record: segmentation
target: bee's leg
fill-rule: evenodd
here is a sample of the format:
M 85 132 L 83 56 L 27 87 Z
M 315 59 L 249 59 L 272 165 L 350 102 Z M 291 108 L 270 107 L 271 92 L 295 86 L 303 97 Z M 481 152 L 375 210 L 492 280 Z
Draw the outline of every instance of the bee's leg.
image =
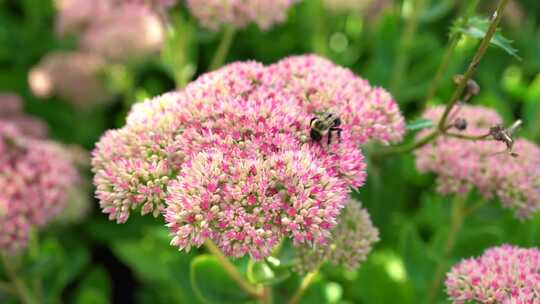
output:
M 332 132 L 332 131 L 336 131 L 337 132 L 338 142 L 341 142 L 341 138 L 342 128 L 333 127 L 329 129 L 329 134 L 333 133 Z
M 331 143 L 332 133 L 332 129 L 329 129 L 328 134 L 328 145 L 332 144 Z

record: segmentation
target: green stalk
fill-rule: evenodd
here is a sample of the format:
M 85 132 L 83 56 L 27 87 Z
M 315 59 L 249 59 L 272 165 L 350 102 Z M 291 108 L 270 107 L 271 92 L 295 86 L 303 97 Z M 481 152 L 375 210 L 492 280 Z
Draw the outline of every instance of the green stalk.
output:
M 435 274 L 431 282 L 426 303 L 431 304 L 435 303 L 437 296 L 448 262 L 449 257 L 455 246 L 458 234 L 462 227 L 466 215 L 466 211 L 465 207 L 466 197 L 457 195 L 452 202 L 452 210 L 451 214 L 450 227 L 443 249 L 442 257 L 437 264 Z
M 443 77 L 446 73 L 448 69 L 449 65 L 458 43 L 462 36 L 461 34 L 457 33 L 452 33 L 450 39 L 449 44 L 442 60 L 441 64 L 438 69 L 429 90 L 427 95 L 426 100 L 427 101 L 431 100 L 435 95 L 438 89 Z M 463 20 L 463 24 L 467 25 L 469 19 L 475 11 L 478 4 L 479 0 L 472 1 L 464 15 Z
M 308 273 L 303 279 L 300 285 L 300 286 L 291 299 L 288 303 L 289 304 L 295 304 L 299 303 L 299 302 L 306 291 L 311 284 L 318 273 L 318 268 Z
M 261 291 L 257 288 L 249 283 L 238 270 L 235 265 L 231 263 L 228 259 L 215 244 L 211 241 L 207 240 L 205 243 L 205 247 L 207 248 L 209 252 L 215 256 L 224 269 L 235 282 L 245 291 L 255 298 L 261 299 L 262 295 Z
M 227 56 L 235 36 L 236 31 L 234 27 L 230 25 L 224 28 L 222 39 L 214 56 L 209 66 L 209 70 L 215 70 L 222 66 Z
M 414 6 L 412 14 L 407 21 L 405 29 L 402 38 L 399 43 L 396 64 L 393 71 L 390 84 L 390 91 L 396 96 L 401 83 L 404 74 L 409 62 L 409 52 L 414 40 L 415 35 L 417 30 L 420 16 L 426 4 L 427 0 L 414 0 Z
M 5 270 L 8 277 L 11 282 L 13 292 L 17 295 L 18 299 L 24 304 L 36 304 L 38 303 L 31 293 L 24 281 L 17 275 L 14 265 L 8 258 L 4 253 L 0 253 L 0 257 L 2 261 Z
M 262 288 L 264 289 L 263 290 L 261 299 L 261 303 L 264 304 L 272 304 L 273 302 L 272 287 L 270 286 L 266 286 Z

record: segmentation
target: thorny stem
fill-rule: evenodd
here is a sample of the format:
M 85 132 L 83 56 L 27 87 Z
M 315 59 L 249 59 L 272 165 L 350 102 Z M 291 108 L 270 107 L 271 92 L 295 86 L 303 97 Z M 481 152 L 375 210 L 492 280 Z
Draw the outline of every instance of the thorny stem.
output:
M 425 145 L 439 137 L 441 135 L 447 135 L 457 137 L 455 133 L 448 133 L 448 128 L 447 123 L 448 117 L 451 111 L 456 104 L 463 93 L 467 83 L 475 73 L 480 61 L 484 55 L 495 32 L 503 14 L 505 8 L 509 1 L 510 0 L 500 0 L 496 10 L 491 19 L 489 27 L 463 77 L 460 78 L 460 81 L 446 107 L 442 117 L 438 125 L 436 130 L 413 143 L 408 145 L 391 147 L 378 153 L 376 157 L 384 157 L 397 154 L 406 153 L 413 151 Z M 460 138 L 474 140 L 487 139 L 487 136 L 472 136 L 472 138 L 467 138 L 470 136 L 459 135 Z
M 414 37 L 418 26 L 420 15 L 423 10 L 425 5 L 428 0 L 415 0 L 413 9 L 411 15 L 406 23 L 402 38 L 399 43 L 398 52 L 395 66 L 393 71 L 391 80 L 390 85 L 390 89 L 393 94 L 395 94 L 399 88 L 404 73 L 409 61 L 409 57 L 408 56 L 410 48 L 414 41 Z
M 444 112 L 442 117 L 439 123 L 439 129 L 441 130 L 445 128 L 448 116 L 454 106 L 458 101 L 462 94 L 465 88 L 467 83 L 471 78 L 475 72 L 482 58 L 486 52 L 489 45 L 493 36 L 496 32 L 501 19 L 505 8 L 509 1 L 510 0 L 501 0 L 499 3 L 497 8 L 491 19 L 490 25 L 481 43 L 468 68 L 461 80 Z
M 318 268 L 308 273 L 303 279 L 300 285 L 300 286 L 291 299 L 288 303 L 289 304 L 295 304 L 299 303 L 300 299 L 301 299 L 305 292 L 311 284 L 318 273 Z
M 2 261 L 5 270 L 8 277 L 11 282 L 12 288 L 19 298 L 20 302 L 26 304 L 33 304 L 38 302 L 33 298 L 28 288 L 22 279 L 18 277 L 16 271 L 12 262 L 8 260 L 7 256 L 0 252 L 0 257 Z
M 465 207 L 466 197 L 457 195 L 452 202 L 452 210 L 450 222 L 450 228 L 444 245 L 441 259 L 437 263 L 435 274 L 431 282 L 427 298 L 427 304 L 432 304 L 435 302 L 445 270 L 446 269 L 448 260 L 451 253 L 454 248 L 458 234 L 463 224 L 465 217 L 467 214 Z
M 235 28 L 231 26 L 226 26 L 223 32 L 223 36 L 209 67 L 211 71 L 215 70 L 222 66 L 230 49 L 232 43 L 236 32 Z
M 256 298 L 261 299 L 263 294 L 254 286 L 249 283 L 238 270 L 235 265 L 231 263 L 228 259 L 215 244 L 211 241 L 207 240 L 205 243 L 205 247 L 216 257 L 224 269 L 235 282 L 244 290 L 252 296 Z

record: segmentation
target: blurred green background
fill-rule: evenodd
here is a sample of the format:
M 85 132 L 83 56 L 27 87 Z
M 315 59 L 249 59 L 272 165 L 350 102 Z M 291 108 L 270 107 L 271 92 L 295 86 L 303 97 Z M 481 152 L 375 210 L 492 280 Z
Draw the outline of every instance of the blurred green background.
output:
M 305 0 L 290 11 L 287 21 L 263 33 L 254 25 L 238 32 L 226 61 L 253 59 L 265 63 L 271 63 L 292 54 L 317 53 L 353 70 L 362 77 L 389 90 L 396 99 L 408 121 L 415 120 L 427 104 L 447 101 L 455 87 L 450 77 L 464 71 L 478 44 L 478 40 L 466 35 L 460 40 L 439 88 L 433 99 L 426 100 L 430 86 L 445 52 L 452 25 L 469 1 L 439 0 L 388 1 L 388 6 L 376 13 L 363 14 L 359 12 L 338 13 L 326 10 L 318 0 Z M 68 228 L 54 225 L 39 235 L 40 246 L 31 246 L 25 259 L 23 275 L 28 278 L 42 277 L 45 285 L 44 302 L 54 303 L 57 298 L 67 303 L 198 303 L 190 284 L 190 261 L 203 249 L 181 254 L 168 244 L 169 239 L 161 221 L 134 215 L 127 224 L 117 225 L 101 214 L 96 201 L 93 214 L 80 224 Z M 15 92 L 24 98 L 26 111 L 45 120 L 49 124 L 51 137 L 61 142 L 80 145 L 90 151 L 105 129 L 120 127 L 131 104 L 175 88 L 175 76 L 180 68 L 191 67 L 197 76 L 206 71 L 220 38 L 220 33 L 209 32 L 199 27 L 180 2 L 172 11 L 170 21 L 175 29 L 162 56 L 127 66 L 123 74 L 110 85 L 123 87 L 126 82 L 130 88 L 116 95 L 114 102 L 84 111 L 59 98 L 40 99 L 32 95 L 27 82 L 28 72 L 50 50 L 67 50 L 75 48 L 76 42 L 73 38 L 57 39 L 54 33 L 55 10 L 51 0 L 0 0 L 0 92 Z M 334 267 L 325 267 L 305 296 L 301 303 L 423 303 L 449 227 L 451 198 L 435 194 L 433 177 L 416 172 L 412 154 L 369 163 L 367 184 L 355 194 L 369 211 L 376 226 L 380 229 L 381 239 L 366 262 L 357 271 L 344 271 Z M 475 77 L 482 91 L 472 102 L 493 107 L 510 123 L 519 117 L 525 122 L 519 134 L 537 142 L 540 138 L 540 2 L 536 0 L 521 0 L 511 2 L 501 26 L 502 33 L 517 51 L 518 58 L 497 47 L 490 47 Z M 501 209 L 499 202 L 494 201 L 480 209 L 466 220 L 451 257 L 451 264 L 463 258 L 481 254 L 487 247 L 507 243 L 528 247 L 540 245 L 540 217 L 520 223 L 509 211 Z M 278 304 L 300 280 L 294 275 L 278 286 L 275 300 Z M 498 1 L 482 0 L 476 11 L 476 16 L 489 17 Z M 440 303 L 448 303 L 442 289 L 439 295 Z M 367 156 L 377 147 L 365 147 Z M 11 303 L 9 299 L 0 297 L 0 303 Z

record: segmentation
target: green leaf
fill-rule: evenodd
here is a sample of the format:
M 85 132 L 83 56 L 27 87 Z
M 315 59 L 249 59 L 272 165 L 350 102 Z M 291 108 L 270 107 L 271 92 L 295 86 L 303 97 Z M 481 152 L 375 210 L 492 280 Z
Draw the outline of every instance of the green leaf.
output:
M 433 121 L 427 119 L 421 118 L 419 118 L 407 124 L 406 128 L 410 131 L 416 131 L 424 129 L 431 128 L 434 126 Z
M 242 289 L 228 274 L 216 258 L 209 255 L 200 255 L 192 261 L 191 266 L 191 274 L 190 274 L 192 286 L 197 296 L 205 303 L 216 303 L 225 304 L 229 303 L 234 304 L 248 302 L 252 297 Z
M 175 80 L 178 87 L 185 86 L 187 83 L 195 74 L 197 66 L 198 48 L 196 30 L 196 26 L 192 21 L 184 20 L 184 17 L 179 14 L 172 14 L 171 18 L 171 22 L 167 30 L 167 37 L 165 46 L 161 53 L 161 59 L 164 65 Z
M 413 286 L 409 280 L 407 272 L 404 267 L 402 257 L 392 251 L 385 250 L 383 251 L 375 251 L 361 267 L 356 271 L 346 276 L 353 280 L 348 281 L 345 287 L 345 292 L 347 296 L 355 300 L 355 302 L 368 303 L 373 303 L 373 299 L 377 299 L 376 303 L 394 303 L 409 304 L 416 303 Z M 387 291 L 392 289 L 392 293 Z
M 487 18 L 473 17 L 469 19 L 467 24 L 464 24 L 464 20 L 460 18 L 454 24 L 452 28 L 452 33 L 461 33 L 472 38 L 479 39 L 483 39 L 485 36 L 489 26 L 490 22 Z M 505 52 L 519 60 L 522 60 L 517 54 L 517 50 L 512 45 L 512 41 L 506 38 L 502 35 L 498 29 L 491 39 L 490 43 L 504 50 Z
M 286 268 L 278 264 L 273 267 L 265 261 L 250 261 L 248 265 L 247 277 L 250 282 L 254 284 L 260 284 L 269 285 L 278 283 L 284 280 L 290 276 L 290 271 Z
M 84 278 L 80 284 L 76 291 L 74 303 L 79 304 L 93 303 L 98 304 L 104 303 L 109 303 L 110 296 L 111 290 L 110 284 L 110 280 L 105 270 L 101 267 L 92 269 Z
M 153 289 L 167 290 L 165 302 L 197 303 L 196 297 L 191 288 L 191 283 L 187 274 L 190 268 L 190 264 L 194 254 L 190 253 L 180 252 L 169 244 L 170 241 L 167 230 L 162 227 L 155 227 L 149 226 L 142 232 L 142 236 L 135 240 L 128 239 L 124 240 L 117 240 L 112 246 L 112 250 L 119 259 L 130 267 L 135 273 L 139 280 L 143 281 L 148 288 Z

